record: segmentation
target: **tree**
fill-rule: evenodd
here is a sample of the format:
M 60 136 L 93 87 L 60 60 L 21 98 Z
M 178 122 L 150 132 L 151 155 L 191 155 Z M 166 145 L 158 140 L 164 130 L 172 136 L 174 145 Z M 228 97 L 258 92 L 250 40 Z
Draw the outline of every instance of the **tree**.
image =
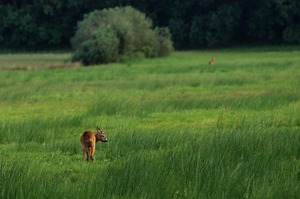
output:
M 132 6 L 146 14 L 143 15 L 152 19 L 154 26 L 161 26 L 169 28 L 173 39 L 174 45 L 177 49 L 229 45 L 233 43 L 247 44 L 252 43 L 300 43 L 299 38 L 300 32 L 299 28 L 300 24 L 300 1 L 296 0 L 225 0 L 183 0 L 152 0 L 148 1 L 142 0 L 103 0 L 99 1 L 91 0 L 70 0 L 66 1 L 56 0 L 47 1 L 43 0 L 28 0 L 24 1 L 14 0 L 0 0 L 0 47 L 28 48 L 42 47 L 47 48 L 51 46 L 57 47 L 70 45 L 70 38 L 74 36 L 77 22 L 83 19 L 85 13 L 90 13 L 96 9 L 101 10 L 111 8 L 118 6 Z M 126 45 L 122 39 L 120 45 Z M 124 28 L 123 24 L 119 23 L 120 27 Z M 144 49 L 149 53 L 149 47 Z
M 206 36 L 205 38 L 208 46 L 221 46 L 228 45 L 231 43 L 230 42 L 234 41 L 234 36 L 238 29 L 238 27 L 240 19 L 240 8 L 238 4 L 233 4 L 235 5 L 224 5 L 219 7 L 216 12 L 212 13 L 209 17 Z
M 173 48 L 172 46 L 171 37 L 167 28 L 152 30 L 152 21 L 143 14 L 131 7 L 127 6 L 128 7 L 119 7 L 94 11 L 85 16 L 83 21 L 79 22 L 77 31 L 71 42 L 76 51 L 74 56 L 74 60 L 79 61 L 77 60 L 83 61 L 84 65 L 111 62 L 112 62 L 130 57 L 140 56 L 141 54 L 146 57 L 164 56 L 170 54 Z M 90 44 L 91 49 L 88 49 Z

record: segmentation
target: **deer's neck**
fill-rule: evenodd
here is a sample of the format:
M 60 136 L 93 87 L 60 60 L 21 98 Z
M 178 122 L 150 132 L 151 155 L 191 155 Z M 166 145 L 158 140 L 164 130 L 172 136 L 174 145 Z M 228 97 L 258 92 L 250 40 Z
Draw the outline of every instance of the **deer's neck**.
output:
M 96 138 L 98 137 L 96 136 L 95 135 L 95 139 L 97 143 L 100 139 Z

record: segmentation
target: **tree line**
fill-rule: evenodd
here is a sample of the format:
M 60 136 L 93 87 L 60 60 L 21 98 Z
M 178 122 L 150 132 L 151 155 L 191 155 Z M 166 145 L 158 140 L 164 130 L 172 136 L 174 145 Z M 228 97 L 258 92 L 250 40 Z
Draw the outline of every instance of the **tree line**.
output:
M 0 5 L 0 46 L 5 48 L 52 47 L 70 46 L 70 40 L 76 32 L 77 22 L 83 19 L 84 15 L 96 9 L 100 10 L 106 8 L 126 6 L 130 5 L 144 13 L 153 20 L 153 25 L 161 27 L 169 27 L 173 40 L 176 49 L 197 48 L 234 45 L 254 43 L 263 43 L 272 44 L 285 43 L 300 44 L 300 0 L 294 0 L 192 0 L 100 0 L 8 0 L 1 0 Z

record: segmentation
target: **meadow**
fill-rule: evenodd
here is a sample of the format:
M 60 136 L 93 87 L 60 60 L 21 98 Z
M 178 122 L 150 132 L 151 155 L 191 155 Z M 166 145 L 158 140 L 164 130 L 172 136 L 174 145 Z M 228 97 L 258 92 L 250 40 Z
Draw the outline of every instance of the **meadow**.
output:
M 300 190 L 300 47 L 259 47 L 175 52 L 169 57 L 162 58 L 133 60 L 122 63 L 85 67 L 74 66 L 68 63 L 71 54 L 67 52 L 53 53 L 34 53 L 0 54 L 0 198 L 73 198 L 165 198 L 299 198 Z M 108 143 L 97 143 L 94 163 L 83 161 L 80 137 L 84 130 L 95 130 L 96 125 L 100 126 L 108 138 Z M 213 55 L 216 59 L 216 63 L 209 67 L 208 62 Z

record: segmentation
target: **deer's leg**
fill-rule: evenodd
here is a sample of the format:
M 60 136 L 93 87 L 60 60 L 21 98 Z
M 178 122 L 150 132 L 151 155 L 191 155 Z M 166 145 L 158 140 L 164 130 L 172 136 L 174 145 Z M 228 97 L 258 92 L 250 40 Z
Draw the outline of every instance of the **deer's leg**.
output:
M 88 147 L 87 150 L 86 155 L 87 153 L 87 157 L 86 160 L 89 161 L 91 157 L 91 147 Z
M 94 160 L 93 156 L 95 151 L 95 143 L 91 148 L 91 155 L 90 159 L 93 161 Z
M 86 160 L 89 161 L 89 158 L 90 156 L 88 152 L 86 152 Z
M 84 147 L 83 150 L 83 161 L 86 157 L 86 151 Z

